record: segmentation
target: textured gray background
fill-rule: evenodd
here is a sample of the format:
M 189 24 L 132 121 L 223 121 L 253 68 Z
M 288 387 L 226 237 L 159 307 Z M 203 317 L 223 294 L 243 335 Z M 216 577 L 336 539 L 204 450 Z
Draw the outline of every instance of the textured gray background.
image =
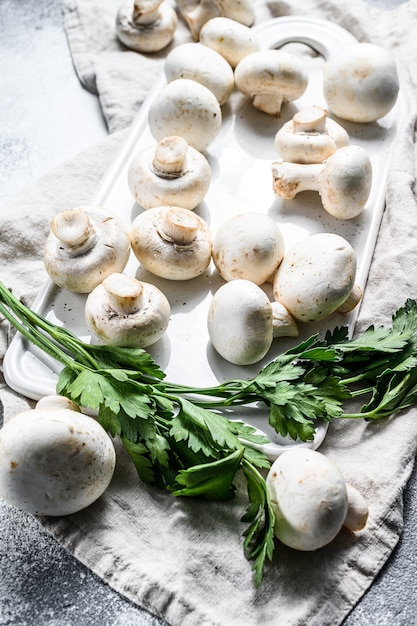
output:
M 74 71 L 62 23 L 59 0 L 0 0 L 0 211 L 4 209 L 7 200 L 29 183 L 86 147 L 93 145 L 107 134 L 96 97 L 82 89 Z M 0 501 L 0 625 L 39 626 L 161 626 L 163 622 L 136 607 L 121 597 L 72 557 L 31 518 Z M 345 626 L 412 626 L 417 624 L 415 597 L 417 589 L 417 544 L 413 536 L 417 523 L 417 471 L 414 471 L 404 496 L 404 531 L 396 550 L 366 595 L 345 621 Z M 370 5 L 390 8 L 400 4 L 401 0 L 367 0 Z

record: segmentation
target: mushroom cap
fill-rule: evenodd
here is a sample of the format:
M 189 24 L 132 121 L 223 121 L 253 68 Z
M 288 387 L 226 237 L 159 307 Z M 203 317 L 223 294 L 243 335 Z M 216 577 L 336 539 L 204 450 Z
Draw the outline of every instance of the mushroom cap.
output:
M 209 307 L 207 325 L 210 339 L 214 348 L 224 359 L 233 364 L 240 365 L 248 365 L 256 363 L 264 357 L 270 348 L 273 338 L 273 318 L 271 304 L 268 297 L 262 289 L 254 283 L 245 279 L 236 279 L 222 285 L 214 294 Z
M 178 19 L 175 10 L 166 2 L 158 2 L 159 6 L 157 10 L 158 18 L 153 22 L 147 22 L 146 20 L 142 23 L 134 20 L 133 15 L 134 4 L 133 0 L 127 0 L 119 7 L 116 17 L 116 34 L 121 43 L 130 49 L 138 52 L 147 53 L 152 53 L 160 51 L 171 43 L 177 26 Z
M 283 304 L 289 312 L 296 320 L 304 322 L 312 322 L 320 320 L 331 314 L 347 299 L 355 284 L 356 268 L 356 254 L 351 245 L 341 236 L 331 233 L 319 233 L 312 235 L 297 243 L 285 253 L 284 257 L 275 275 L 273 287 L 275 300 Z
M 83 206 L 61 212 L 51 220 L 51 231 L 46 240 L 43 255 L 45 268 L 52 281 L 62 288 L 79 293 L 89 293 L 108 275 L 116 271 L 123 271 L 128 261 L 130 253 L 130 243 L 128 233 L 123 224 L 105 208 L 92 206 Z
M 378 45 L 369 43 L 358 43 L 340 52 L 325 63 L 323 70 L 323 93 L 329 108 L 333 113 L 342 119 L 353 122 L 362 123 L 372 122 L 386 115 L 393 107 L 397 99 L 399 91 L 399 81 L 394 60 L 390 52 Z
M 354 218 L 363 211 L 370 194 L 372 183 L 372 167 L 370 159 L 366 150 L 359 146 L 351 145 L 336 150 L 325 162 L 325 166 L 319 177 L 320 195 L 323 206 L 327 212 L 337 218 L 346 219 Z
M 285 245 L 283 236 L 276 222 L 267 215 L 257 212 L 248 212 L 233 216 L 220 226 L 213 239 L 213 248 L 212 257 L 216 268 L 224 280 L 228 281 L 238 278 L 246 279 L 260 285 L 270 279 L 278 267 L 283 257 Z
M 244 57 L 259 50 L 260 46 L 251 28 L 228 17 L 214 17 L 206 22 L 200 30 L 199 39 L 200 43 L 214 50 L 223 56 L 233 69 Z
M 202 274 L 208 267 L 211 261 L 212 241 L 209 227 L 205 221 L 196 214 L 184 208 L 171 206 L 173 207 L 157 207 L 147 210 L 136 217 L 131 226 L 130 233 L 131 246 L 136 257 L 143 267 L 155 275 L 171 280 L 189 280 Z
M 343 476 L 338 467 L 329 459 L 318 451 L 300 447 L 287 450 L 273 462 L 266 479 L 266 483 L 275 517 L 275 535 L 284 544 L 297 550 L 306 551 L 314 551 L 330 543 L 342 528 L 348 506 L 346 484 Z
M 175 144 L 180 140 L 186 143 L 185 139 L 174 136 L 163 138 L 157 146 L 150 146 L 142 151 L 133 158 L 128 169 L 128 184 L 131 192 L 135 199 L 145 210 L 156 207 L 173 205 L 192 210 L 203 200 L 209 188 L 211 179 L 211 168 L 205 156 L 187 144 L 185 152 L 176 172 L 171 174 L 169 170 L 176 155 L 170 153 L 175 152 Z M 164 143 L 164 154 L 167 160 L 165 164 L 161 163 L 159 150 L 157 168 L 154 161 L 157 149 Z M 172 161 L 169 160 L 172 155 Z
M 171 50 L 166 58 L 164 66 L 164 72 L 168 83 L 181 78 L 194 80 L 208 88 L 216 97 L 220 105 L 223 105 L 229 98 L 234 88 L 234 76 L 233 69 L 223 56 L 213 49 L 196 42 L 188 42 L 177 46 Z
M 278 114 L 281 107 L 280 101 L 292 101 L 302 96 L 308 86 L 308 76 L 302 63 L 296 56 L 286 51 L 275 49 L 268 49 L 252 53 L 244 57 L 235 68 L 235 83 L 237 87 L 243 94 L 254 98 L 254 105 L 267 113 Z M 263 100 L 266 96 L 279 104 L 272 110 L 268 110 L 270 105 L 263 107 Z
M 220 131 L 222 122 L 222 115 L 219 103 L 214 94 L 205 86 L 193 80 L 182 78 L 173 81 L 164 86 L 151 105 L 148 114 L 148 120 L 150 131 L 157 141 L 167 136 L 178 135 L 186 139 L 189 145 L 202 152 L 208 148 Z
M 349 141 L 349 136 L 346 130 L 334 120 L 328 117 L 327 111 L 314 105 L 299 111 L 277 131 L 275 138 L 275 147 L 284 161 L 304 164 L 311 163 L 321 163 L 341 147 L 348 145 Z
M 90 330 L 108 345 L 137 348 L 144 348 L 154 344 L 160 339 L 168 327 L 171 311 L 169 303 L 165 295 L 154 285 L 139 281 L 133 277 L 124 274 L 114 273 L 108 277 L 88 295 L 85 305 L 85 318 Z
M 36 515 L 60 516 L 75 513 L 88 506 L 100 497 L 110 483 L 115 467 L 115 452 L 111 439 L 95 419 L 74 410 L 50 407 L 38 408 L 20 413 L 11 418 L 0 431 L 0 495 L 17 508 Z

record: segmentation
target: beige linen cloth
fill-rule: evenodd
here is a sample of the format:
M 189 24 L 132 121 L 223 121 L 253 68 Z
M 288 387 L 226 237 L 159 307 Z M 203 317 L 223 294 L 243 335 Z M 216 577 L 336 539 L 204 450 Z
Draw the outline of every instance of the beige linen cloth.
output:
M 356 536 L 342 531 L 332 544 L 314 553 L 299 553 L 277 544 L 273 562 L 267 565 L 263 583 L 257 591 L 253 586 L 251 569 L 243 554 L 241 534 L 245 526 L 239 521 L 246 505 L 245 488 L 240 484 L 234 502 L 208 503 L 176 498 L 141 483 L 128 459 L 118 446 L 118 464 L 112 485 L 103 497 L 85 511 L 65 518 L 40 520 L 47 529 L 74 555 L 118 592 L 175 626 L 296 626 L 338 626 L 362 596 L 394 548 L 402 529 L 402 494 L 414 462 L 417 445 L 417 409 L 412 409 L 381 423 L 368 424 L 361 421 L 331 423 L 322 451 L 337 463 L 347 479 L 358 487 L 370 504 L 369 526 Z M 101 145 L 86 151 L 71 162 L 36 182 L 0 213 L 0 278 L 30 304 L 46 277 L 40 253 L 48 227 L 48 218 L 60 209 L 89 202 L 103 173 L 118 149 L 129 124 L 162 65 L 164 54 L 150 58 L 122 49 L 114 37 L 114 17 L 119 0 L 63 0 L 65 23 L 77 72 L 84 85 L 98 93 L 112 135 Z M 391 314 L 409 297 L 417 298 L 415 275 L 417 264 L 417 210 L 415 192 L 416 162 L 415 135 L 417 80 L 408 70 L 417 67 L 417 48 L 412 25 L 417 23 L 416 1 L 405 2 L 393 10 L 376 9 L 360 1 L 291 0 L 256 3 L 257 21 L 284 15 L 303 15 L 331 20 L 351 31 L 359 40 L 381 43 L 395 54 L 403 88 L 409 96 L 411 111 L 395 151 L 388 178 L 386 207 L 357 329 L 390 322 Z M 2 385 L 6 419 L 29 403 Z M 180 21 L 176 42 L 189 40 L 189 32 Z M 6 325 L 1 323 L 1 350 L 3 354 L 8 340 Z

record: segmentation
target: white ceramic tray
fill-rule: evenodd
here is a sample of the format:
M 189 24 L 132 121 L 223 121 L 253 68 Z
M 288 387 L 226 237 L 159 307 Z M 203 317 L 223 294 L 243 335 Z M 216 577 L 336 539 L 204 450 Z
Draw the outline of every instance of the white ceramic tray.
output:
M 262 48 L 277 48 L 290 43 L 308 46 L 316 52 L 305 57 L 309 72 L 309 85 L 304 95 L 294 103 L 284 105 L 281 117 L 277 119 L 256 110 L 247 99 L 235 90 L 230 100 L 222 109 L 223 121 L 221 132 L 206 153 L 212 169 L 212 182 L 208 195 L 195 211 L 210 224 L 213 235 L 218 226 L 233 214 L 254 210 L 268 214 L 276 220 L 282 231 L 287 247 L 309 234 L 320 232 L 334 232 L 346 238 L 355 249 L 358 261 L 357 282 L 364 288 L 385 203 L 386 177 L 392 150 L 398 131 L 406 113 L 406 105 L 401 91 L 395 107 L 387 116 L 375 123 L 367 125 L 344 124 L 352 143 L 363 146 L 370 156 L 373 169 L 373 182 L 369 200 L 362 214 L 353 220 L 346 221 L 334 219 L 324 211 L 316 192 L 302 192 L 294 200 L 284 201 L 274 196 L 272 189 L 271 161 L 278 159 L 274 144 L 275 132 L 299 109 L 314 104 L 326 107 L 322 92 L 322 62 L 356 41 L 350 33 L 325 21 L 294 17 L 282 17 L 254 27 Z M 274 356 L 310 335 L 339 325 L 348 325 L 352 333 L 359 307 L 349 315 L 333 315 L 319 324 L 300 325 L 300 338 L 276 341 L 265 359 L 253 366 L 240 367 L 229 364 L 219 357 L 210 345 L 206 325 L 206 316 L 211 296 L 222 282 L 212 266 L 201 277 L 185 282 L 173 282 L 157 278 L 142 269 L 132 254 L 126 272 L 157 285 L 166 295 L 172 308 L 172 316 L 166 336 L 148 350 L 166 372 L 168 380 L 200 386 L 208 386 L 233 378 L 251 379 Z M 156 143 L 148 128 L 147 119 L 150 104 L 165 83 L 162 75 L 146 100 L 133 123 L 127 140 L 105 176 L 92 203 L 104 206 L 121 217 L 127 227 L 142 209 L 134 201 L 127 186 L 127 170 L 132 157 L 143 148 Z M 8 385 L 16 391 L 35 400 L 54 391 L 59 366 L 16 335 L 5 357 L 4 372 Z M 32 307 L 53 322 L 64 325 L 86 341 L 92 341 L 83 318 L 85 297 L 62 290 L 47 281 Z M 250 422 L 266 433 L 273 443 L 264 449 L 272 459 L 294 442 L 280 437 L 268 426 L 266 410 L 251 406 L 237 417 Z M 303 445 L 316 448 L 321 444 L 326 432 L 326 425 L 318 425 L 315 441 Z

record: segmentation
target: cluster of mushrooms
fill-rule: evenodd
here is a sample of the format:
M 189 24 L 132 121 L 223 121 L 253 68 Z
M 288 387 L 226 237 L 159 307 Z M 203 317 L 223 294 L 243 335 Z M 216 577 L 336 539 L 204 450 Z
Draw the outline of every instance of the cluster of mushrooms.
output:
M 171 312 L 169 301 L 157 287 L 124 273 L 130 257 L 155 276 L 174 281 L 191 280 L 204 273 L 212 262 L 223 282 L 210 301 L 207 319 L 209 338 L 221 357 L 239 366 L 259 362 L 268 352 L 275 337 L 298 335 L 298 323 L 319 321 L 335 311 L 348 312 L 360 302 L 361 290 L 356 284 L 356 254 L 349 242 L 335 233 L 315 233 L 288 250 L 277 222 L 263 213 L 250 211 L 230 217 L 212 234 L 206 222 L 195 212 L 211 186 L 211 169 L 205 153 L 218 134 L 222 124 L 222 108 L 235 88 L 267 115 L 279 116 L 283 103 L 297 99 L 305 92 L 309 78 L 298 58 L 282 50 L 261 50 L 251 28 L 254 18 L 251 2 L 228 0 L 181 0 L 177 4 L 196 41 L 176 46 L 168 53 L 164 67 L 167 83 L 150 106 L 148 122 L 155 143 L 137 154 L 129 164 L 127 184 L 141 211 L 128 228 L 104 207 L 82 206 L 59 212 L 52 220 L 44 252 L 44 265 L 51 279 L 62 288 L 86 295 L 85 320 L 96 337 L 111 345 L 147 348 L 159 340 L 168 328 Z M 343 126 L 329 117 L 329 111 L 343 121 L 369 123 L 383 117 L 395 104 L 399 86 L 394 62 L 386 51 L 373 44 L 357 44 L 325 62 L 323 77 L 323 91 L 329 110 L 313 104 L 299 111 L 277 133 L 274 139 L 279 158 L 271 164 L 272 188 L 277 196 L 288 200 L 307 188 L 318 193 L 325 210 L 338 219 L 353 219 L 365 208 L 372 184 L 372 166 L 364 149 L 350 144 L 350 138 Z M 14 417 L 0 432 L 0 493 L 17 507 L 42 515 L 66 515 L 80 510 L 98 498 L 110 483 L 115 463 L 114 447 L 103 429 L 64 398 L 43 398 L 34 410 Z M 266 480 L 276 518 L 275 534 L 284 543 L 298 550 L 315 550 L 330 542 L 343 526 L 355 531 L 364 527 L 369 512 L 365 501 L 344 479 L 337 467 L 321 454 L 303 447 L 285 451 L 273 464 Z M 159 0 L 130 0 L 117 15 L 117 35 L 125 45 L 137 51 L 154 52 L 171 43 L 178 17 L 173 9 Z M 265 285 L 272 287 L 273 301 L 266 295 Z M 22 444 L 23 433 L 31 434 Z

